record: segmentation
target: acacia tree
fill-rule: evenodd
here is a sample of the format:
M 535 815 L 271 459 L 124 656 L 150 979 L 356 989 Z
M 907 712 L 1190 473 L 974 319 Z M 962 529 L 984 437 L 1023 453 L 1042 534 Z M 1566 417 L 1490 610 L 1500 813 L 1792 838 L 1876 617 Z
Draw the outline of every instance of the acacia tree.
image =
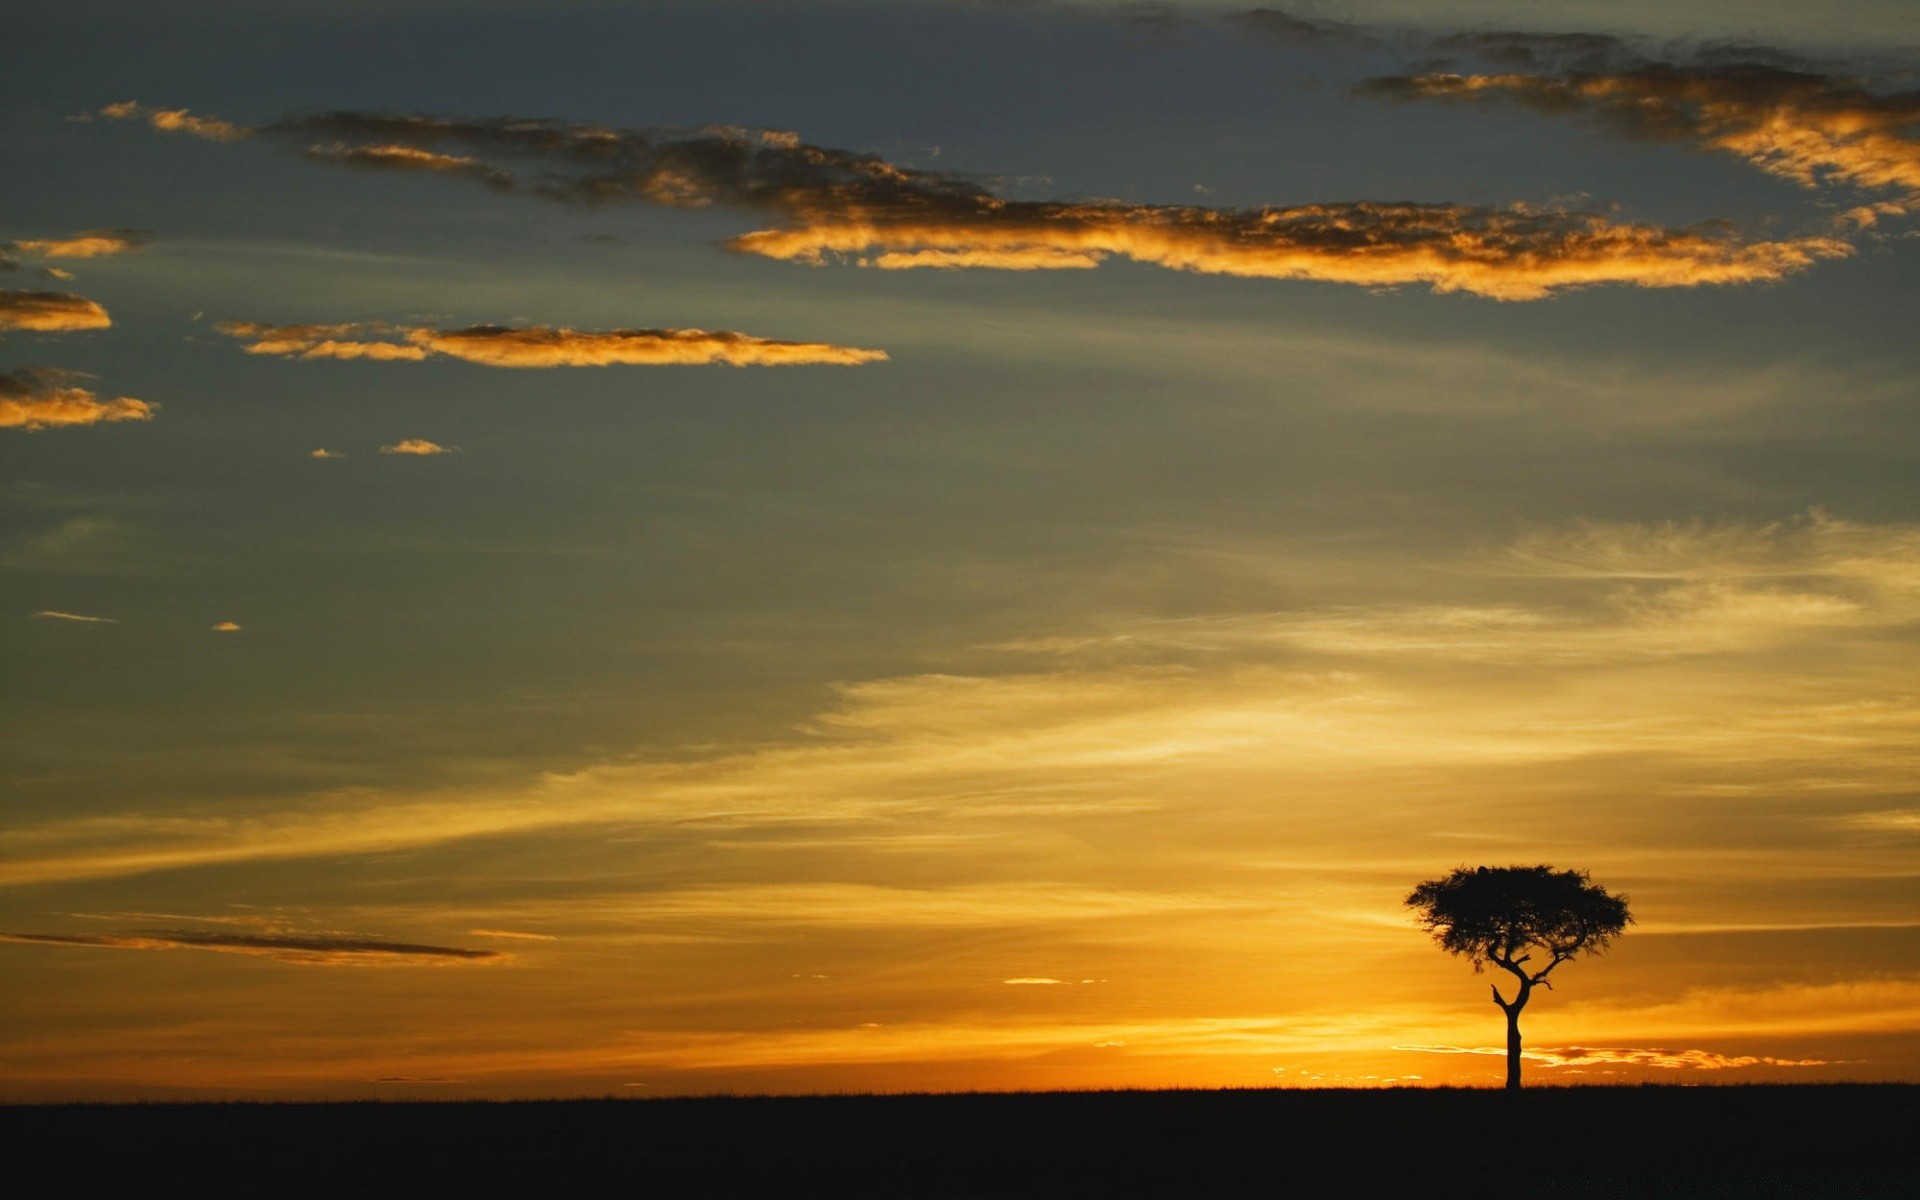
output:
M 1553 987 L 1547 978 L 1558 966 L 1584 953 L 1600 953 L 1633 921 L 1626 897 L 1608 893 L 1582 872 L 1541 866 L 1458 868 L 1445 878 L 1421 882 L 1405 900 L 1417 913 L 1417 920 L 1446 952 L 1467 957 L 1477 974 L 1490 962 L 1513 976 L 1518 987 L 1511 1001 L 1493 984 L 1493 1000 L 1507 1016 L 1507 1089 L 1521 1087 L 1521 1040 L 1519 1017 L 1537 986 Z

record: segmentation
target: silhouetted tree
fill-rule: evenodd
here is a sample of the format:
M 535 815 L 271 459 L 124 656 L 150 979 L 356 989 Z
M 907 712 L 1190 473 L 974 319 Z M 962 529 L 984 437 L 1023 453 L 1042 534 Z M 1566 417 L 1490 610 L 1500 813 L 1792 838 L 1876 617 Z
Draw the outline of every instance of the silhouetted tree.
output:
M 1445 878 L 1421 882 L 1407 898 L 1406 905 L 1417 910 L 1419 922 L 1448 953 L 1467 956 L 1477 974 L 1490 962 L 1514 976 L 1518 988 L 1511 1001 L 1493 984 L 1493 999 L 1507 1017 L 1507 1089 L 1521 1087 L 1520 1015 L 1536 986 L 1553 987 L 1547 978 L 1559 965 L 1585 953 L 1599 953 L 1633 921 L 1626 896 L 1613 895 L 1591 882 L 1585 872 L 1541 866 L 1458 868 Z

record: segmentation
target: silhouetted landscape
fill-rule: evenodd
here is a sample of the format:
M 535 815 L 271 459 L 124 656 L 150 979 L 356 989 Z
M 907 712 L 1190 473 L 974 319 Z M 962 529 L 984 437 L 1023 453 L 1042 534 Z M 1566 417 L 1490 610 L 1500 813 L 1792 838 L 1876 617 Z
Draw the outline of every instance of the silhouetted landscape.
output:
M 441 1103 L 142 1104 L 17 1107 L 1 1110 L 15 1178 L 41 1167 L 74 1185 L 99 1173 L 262 1195 L 327 1185 L 361 1192 L 421 1184 L 439 1192 L 529 1189 L 528 1194 L 782 1195 L 805 1187 L 836 1196 L 1229 1196 L 1284 1193 L 1310 1174 L 1337 1172 L 1356 1183 L 1386 1175 L 1462 1181 L 1621 1173 L 1807 1176 L 1788 1190 L 1824 1191 L 1845 1174 L 1849 1195 L 1880 1190 L 1866 1175 L 1914 1171 L 1911 1134 L 1920 1115 L 1920 1087 L 1909 1085 L 1542 1087 L 1516 1095 L 1478 1089 L 1162 1091 Z

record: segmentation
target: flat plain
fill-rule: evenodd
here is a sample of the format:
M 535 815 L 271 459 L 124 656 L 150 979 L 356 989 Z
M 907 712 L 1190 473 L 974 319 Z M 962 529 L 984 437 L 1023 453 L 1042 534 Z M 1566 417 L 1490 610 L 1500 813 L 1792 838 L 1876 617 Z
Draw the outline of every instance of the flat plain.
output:
M 1919 1170 L 1912 1132 L 1920 1126 L 1920 1087 L 1910 1085 L 1541 1087 L 1514 1095 L 1478 1089 L 1169 1091 L 519 1101 L 57 1105 L 0 1107 L 11 1178 L 65 1180 L 59 1187 L 16 1194 L 86 1194 L 109 1183 L 213 1195 L 464 1193 L 542 1195 L 1003 1197 L 1020 1196 L 1242 1196 L 1283 1194 L 1336 1177 L 1357 1188 L 1371 1181 L 1480 1182 L 1517 1191 L 1553 1181 L 1579 1191 L 1579 1176 L 1707 1177 L 1770 1193 L 1898 1194 Z

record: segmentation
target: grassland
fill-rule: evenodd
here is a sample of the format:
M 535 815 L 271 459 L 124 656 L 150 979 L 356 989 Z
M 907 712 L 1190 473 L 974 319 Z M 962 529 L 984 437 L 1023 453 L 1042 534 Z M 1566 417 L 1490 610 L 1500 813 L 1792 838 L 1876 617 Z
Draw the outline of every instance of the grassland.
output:
M 1535 1088 L 1518 1095 L 1476 1090 L 1181 1091 L 440 1103 L 55 1105 L 0 1108 L 10 1178 L 58 1181 L 13 1195 L 92 1195 L 98 1187 L 213 1196 L 346 1195 L 1053 1197 L 1284 1196 L 1310 1190 L 1470 1186 L 1506 1196 L 1536 1191 L 1542 1183 L 1585 1194 L 1619 1194 L 1620 1180 L 1582 1184 L 1579 1175 L 1701 1176 L 1761 1193 L 1908 1194 L 1919 1166 L 1920 1087 L 1896 1085 Z

